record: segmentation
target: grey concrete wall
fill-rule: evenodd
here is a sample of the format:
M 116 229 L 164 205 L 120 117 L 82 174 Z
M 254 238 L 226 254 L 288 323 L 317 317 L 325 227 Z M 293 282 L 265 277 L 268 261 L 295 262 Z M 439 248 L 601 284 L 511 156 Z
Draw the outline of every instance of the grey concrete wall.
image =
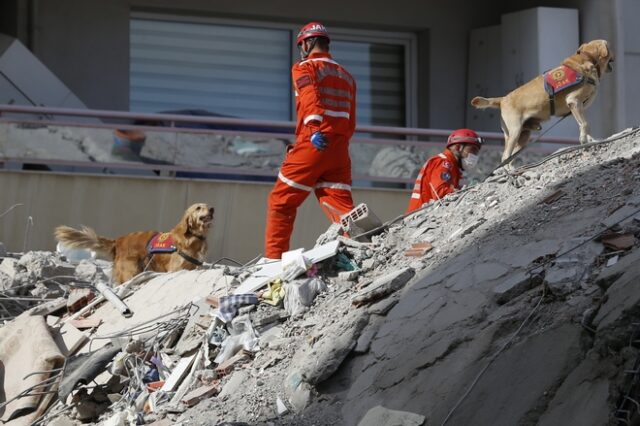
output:
M 186 16 L 204 16 L 286 23 L 299 25 L 312 19 L 320 20 L 329 26 L 370 30 L 409 31 L 419 33 L 419 62 L 422 68 L 418 76 L 419 105 L 418 122 L 420 126 L 457 127 L 464 123 L 464 98 L 467 31 L 473 25 L 489 23 L 490 9 L 465 0 L 418 2 L 407 0 L 393 2 L 374 0 L 352 4 L 347 8 L 342 1 L 326 0 L 320 8 L 315 4 L 283 0 L 276 3 L 257 0 L 233 1 L 184 0 L 178 3 L 170 0 L 58 0 L 54 1 L 34 0 L 35 27 L 33 49 L 39 58 L 91 108 L 128 110 L 129 79 L 129 44 L 128 31 L 130 10 L 180 14 Z
M 177 223 L 186 207 L 195 202 L 205 202 L 215 207 L 215 224 L 210 236 L 209 260 L 213 261 L 226 256 L 245 263 L 263 252 L 267 196 L 271 188 L 271 184 L 125 177 L 98 175 L 72 175 L 1 171 L 0 179 L 0 215 L 15 204 L 23 204 L 0 218 L 0 239 L 10 251 L 23 251 L 24 247 L 31 250 L 55 250 L 55 242 L 52 234 L 55 227 L 62 224 L 73 226 L 85 225 L 93 227 L 100 234 L 113 237 L 140 230 L 169 230 Z M 290 248 L 311 248 L 318 236 L 324 232 L 330 224 L 318 205 L 315 197 L 310 196 L 299 210 Z M 409 191 L 378 189 L 355 189 L 353 198 L 356 203 L 365 202 L 384 222 L 404 213 L 410 196 Z M 27 234 L 27 221 L 30 216 L 34 222 Z
M 144 11 L 191 16 L 287 23 L 297 26 L 312 19 L 324 21 L 328 26 L 372 30 L 410 31 L 418 35 L 418 56 L 419 72 L 417 85 L 418 109 L 418 125 L 422 127 L 454 128 L 465 124 L 468 33 L 470 29 L 499 24 L 501 14 L 538 6 L 580 8 L 581 39 L 606 38 L 613 41 L 615 47 L 622 33 L 627 38 L 638 39 L 638 28 L 630 21 L 639 2 L 632 0 L 525 0 L 518 2 L 481 2 L 465 0 L 436 0 L 427 2 L 374 0 L 351 2 L 347 8 L 341 0 L 325 0 L 320 8 L 314 3 L 302 3 L 291 0 L 267 1 L 256 0 L 232 1 L 184 0 L 177 2 L 170 0 L 32 0 L 33 11 L 25 12 L 25 0 L 5 0 L 7 10 L 21 20 L 19 24 L 9 20 L 1 25 L 31 40 L 30 47 L 47 66 L 91 108 L 128 110 L 129 78 L 129 20 L 131 11 Z M 603 95 L 592 107 L 589 113 L 595 137 L 610 134 L 629 121 L 621 118 L 629 103 L 622 100 L 627 82 L 608 78 L 603 84 Z M 636 71 L 637 56 L 632 50 L 629 73 Z M 25 25 L 31 33 L 25 35 Z
M 105 109 L 128 110 L 129 102 L 129 3 L 125 0 L 64 0 L 58 1 L 36 0 L 33 4 L 33 29 L 31 49 L 55 74 L 91 109 Z

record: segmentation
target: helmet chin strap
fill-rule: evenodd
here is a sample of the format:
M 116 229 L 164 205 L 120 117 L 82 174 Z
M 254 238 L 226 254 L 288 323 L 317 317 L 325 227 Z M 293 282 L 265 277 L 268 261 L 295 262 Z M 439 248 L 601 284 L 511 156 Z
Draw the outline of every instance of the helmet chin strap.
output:
M 308 57 L 311 51 L 313 51 L 317 41 L 317 37 L 313 37 L 309 39 L 308 40 L 309 46 L 308 50 L 305 51 L 304 46 L 305 45 L 305 41 L 302 42 L 300 46 L 300 51 L 301 59 L 304 60 Z

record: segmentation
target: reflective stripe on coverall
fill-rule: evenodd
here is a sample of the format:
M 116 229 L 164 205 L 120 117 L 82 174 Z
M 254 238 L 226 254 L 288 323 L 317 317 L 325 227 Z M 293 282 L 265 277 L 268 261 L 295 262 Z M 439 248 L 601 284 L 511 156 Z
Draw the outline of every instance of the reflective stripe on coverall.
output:
M 265 241 L 265 257 L 278 260 L 282 253 L 289 250 L 289 242 L 298 208 L 313 189 L 322 209 L 332 222 L 339 222 L 341 214 L 347 213 L 354 208 L 351 193 L 351 161 L 349 155 L 349 141 L 355 131 L 355 100 L 356 86 L 353 77 L 326 53 L 312 53 L 307 59 L 292 66 L 293 85 L 296 92 L 296 103 L 297 121 L 295 145 L 285 158 L 273 189 L 269 195 Z M 329 146 L 323 151 L 318 150 L 310 143 L 310 136 L 317 131 L 323 132 Z
M 406 213 L 409 213 L 420 208 L 423 204 L 435 199 L 442 198 L 448 194 L 460 188 L 459 183 L 462 173 L 458 165 L 458 161 L 453 153 L 447 149 L 444 152 L 432 157 L 424 164 L 417 177 Z

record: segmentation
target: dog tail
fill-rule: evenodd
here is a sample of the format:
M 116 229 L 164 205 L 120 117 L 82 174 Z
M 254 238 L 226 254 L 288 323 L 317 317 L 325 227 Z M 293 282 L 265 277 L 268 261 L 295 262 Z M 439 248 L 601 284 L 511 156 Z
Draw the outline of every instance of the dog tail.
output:
M 84 226 L 79 230 L 66 226 L 59 226 L 54 230 L 54 235 L 57 240 L 69 248 L 83 249 L 87 249 L 95 251 L 102 256 L 112 259 L 115 257 L 115 240 L 110 239 L 97 235 L 95 231 L 91 228 Z
M 478 96 L 471 99 L 471 105 L 479 109 L 492 108 L 497 108 L 499 109 L 501 105 L 502 97 L 494 98 L 486 98 Z

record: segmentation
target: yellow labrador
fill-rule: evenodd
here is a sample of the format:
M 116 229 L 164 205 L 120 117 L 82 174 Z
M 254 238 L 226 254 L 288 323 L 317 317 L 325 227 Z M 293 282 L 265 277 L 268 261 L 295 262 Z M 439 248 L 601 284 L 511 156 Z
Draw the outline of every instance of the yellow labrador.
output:
M 505 138 L 505 147 L 502 157 L 502 162 L 524 147 L 528 141 L 532 130 L 540 130 L 540 124 L 550 119 L 552 115 L 563 116 L 571 112 L 579 126 L 580 134 L 580 144 L 592 141 L 584 111 L 594 101 L 602 75 L 612 71 L 613 54 L 606 40 L 593 40 L 580 46 L 576 53 L 565 59 L 560 66 L 549 71 L 549 77 L 541 75 L 512 91 L 503 97 L 494 98 L 474 97 L 470 104 L 479 109 L 490 108 L 499 108 L 501 112 L 501 125 Z M 567 75 L 576 74 L 578 80 L 568 87 L 554 93 L 545 83 L 556 81 L 567 83 Z

